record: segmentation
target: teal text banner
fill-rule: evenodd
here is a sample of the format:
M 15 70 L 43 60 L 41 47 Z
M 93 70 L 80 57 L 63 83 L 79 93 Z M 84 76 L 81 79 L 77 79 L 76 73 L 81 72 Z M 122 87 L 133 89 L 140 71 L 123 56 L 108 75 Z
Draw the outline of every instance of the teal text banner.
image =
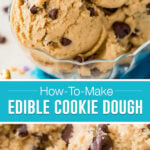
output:
M 0 81 L 0 122 L 15 122 L 48 122 L 52 123 L 59 122 L 121 122 L 150 122 L 150 81 L 94 81 L 73 81 L 65 80 L 67 81 L 53 80 L 44 81 Z

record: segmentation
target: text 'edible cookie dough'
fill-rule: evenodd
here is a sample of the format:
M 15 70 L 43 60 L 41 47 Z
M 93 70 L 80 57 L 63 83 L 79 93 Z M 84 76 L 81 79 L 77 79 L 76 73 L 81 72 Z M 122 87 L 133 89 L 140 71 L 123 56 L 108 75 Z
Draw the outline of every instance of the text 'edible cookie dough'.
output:
M 110 125 L 103 124 L 95 125 L 94 124 L 88 125 L 81 124 L 75 125 L 70 124 L 66 125 L 39 125 L 29 124 L 27 125 L 23 124 L 21 125 L 0 125 L 0 150 L 150 150 L 150 125 L 129 125 L 131 124 L 121 125 L 122 124 L 114 125 L 116 124 Z
M 37 49 L 55 58 L 60 59 L 72 59 L 81 63 L 89 60 L 102 59 L 109 59 L 113 60 L 119 56 L 126 53 L 130 53 L 136 50 L 140 46 L 150 39 L 150 0 L 80 0 L 13 0 L 10 17 L 13 30 L 21 44 L 30 49 Z M 32 57 L 38 62 L 48 64 L 52 64 L 54 68 L 63 68 L 63 72 L 71 72 L 73 66 L 70 64 L 59 64 L 53 63 L 49 60 L 42 56 L 40 56 L 31 52 Z M 91 70 L 86 68 L 81 67 L 79 72 L 84 75 L 85 74 L 91 75 Z M 101 65 L 102 64 L 98 64 L 90 68 L 100 71 Z

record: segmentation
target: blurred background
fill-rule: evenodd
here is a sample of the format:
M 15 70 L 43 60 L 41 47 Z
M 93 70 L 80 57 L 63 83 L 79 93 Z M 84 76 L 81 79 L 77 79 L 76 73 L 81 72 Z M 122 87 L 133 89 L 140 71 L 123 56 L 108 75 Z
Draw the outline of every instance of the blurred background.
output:
M 33 71 L 35 67 L 35 65 L 27 58 L 25 54 L 20 48 L 17 44 L 17 43 L 12 34 L 11 31 L 9 20 L 9 18 L 8 9 L 11 3 L 11 0 L 0 0 L 0 73 L 4 72 L 3 71 L 3 70 L 8 69 L 11 71 L 12 77 L 13 78 L 19 78 L 19 79 L 23 78 L 26 79 L 24 78 L 30 79 L 28 78 L 33 78 L 35 77 L 31 75 L 31 71 Z

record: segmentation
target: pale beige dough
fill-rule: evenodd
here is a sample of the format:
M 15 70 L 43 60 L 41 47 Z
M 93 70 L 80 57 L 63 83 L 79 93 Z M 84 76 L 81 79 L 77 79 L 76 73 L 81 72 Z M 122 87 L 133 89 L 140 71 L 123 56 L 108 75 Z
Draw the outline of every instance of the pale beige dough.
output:
M 113 146 L 115 150 L 149 150 L 150 148 L 150 131 L 146 126 L 148 125 L 110 125 L 109 128 L 110 134 L 109 134 L 111 138 L 112 138 L 114 143 Z
M 69 143 L 67 144 L 62 137 L 63 132 L 68 125 L 57 125 L 53 124 L 49 125 L 40 124 L 38 125 L 33 124 L 30 124 L 26 125 L 0 125 L 0 150 L 87 150 L 91 149 L 92 150 L 92 145 L 94 140 L 97 135 L 102 136 L 107 136 L 111 139 L 112 144 L 109 150 L 150 150 L 150 125 L 142 124 L 112 124 L 108 125 L 108 129 L 107 133 L 100 129 L 98 130 L 99 125 L 93 124 L 84 124 L 72 125 L 72 131 L 70 135 L 71 135 L 69 139 Z M 19 131 L 18 130 L 21 126 L 25 127 L 28 133 L 27 135 L 23 136 L 23 137 L 19 135 Z M 104 150 L 102 149 L 97 149 L 100 150 Z M 97 142 L 99 141 L 97 138 Z
M 78 54 L 85 53 L 92 50 L 94 54 L 100 47 L 102 43 L 105 38 L 105 34 L 102 34 L 104 29 L 102 23 L 102 14 L 100 10 L 96 6 L 86 3 L 81 0 L 49 0 L 49 5 L 48 3 L 47 9 L 43 9 L 43 5 L 45 1 L 37 0 L 24 3 L 23 0 L 14 0 L 12 6 L 11 17 L 11 21 L 13 29 L 19 40 L 24 46 L 37 49 L 44 51 L 54 57 L 60 59 L 72 58 L 77 56 Z M 58 8 L 58 16 L 56 20 L 52 20 L 52 19 L 48 17 L 48 14 L 51 9 Z M 63 46 L 60 42 L 62 37 L 64 37 L 71 40 L 73 42 L 67 46 Z M 33 7 L 31 6 L 35 5 L 41 9 L 37 14 L 32 14 L 29 9 L 29 7 Z M 92 17 L 90 15 L 90 11 L 86 8 L 92 7 L 96 10 L 96 15 Z

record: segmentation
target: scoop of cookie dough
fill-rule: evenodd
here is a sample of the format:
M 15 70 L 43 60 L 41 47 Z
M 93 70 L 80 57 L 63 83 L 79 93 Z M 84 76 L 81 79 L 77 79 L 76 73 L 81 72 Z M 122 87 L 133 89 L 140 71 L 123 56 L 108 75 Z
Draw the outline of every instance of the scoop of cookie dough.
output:
M 93 4 L 86 2 L 82 0 L 51 0 L 14 0 L 12 5 L 11 14 L 11 19 L 12 27 L 18 39 L 24 46 L 29 48 L 38 49 L 56 58 L 61 59 L 67 59 L 65 58 L 71 59 L 81 54 L 85 54 L 90 52 L 90 55 L 94 53 L 99 49 L 103 42 L 105 38 L 104 29 L 102 22 L 102 18 L 103 16 L 101 11 Z

